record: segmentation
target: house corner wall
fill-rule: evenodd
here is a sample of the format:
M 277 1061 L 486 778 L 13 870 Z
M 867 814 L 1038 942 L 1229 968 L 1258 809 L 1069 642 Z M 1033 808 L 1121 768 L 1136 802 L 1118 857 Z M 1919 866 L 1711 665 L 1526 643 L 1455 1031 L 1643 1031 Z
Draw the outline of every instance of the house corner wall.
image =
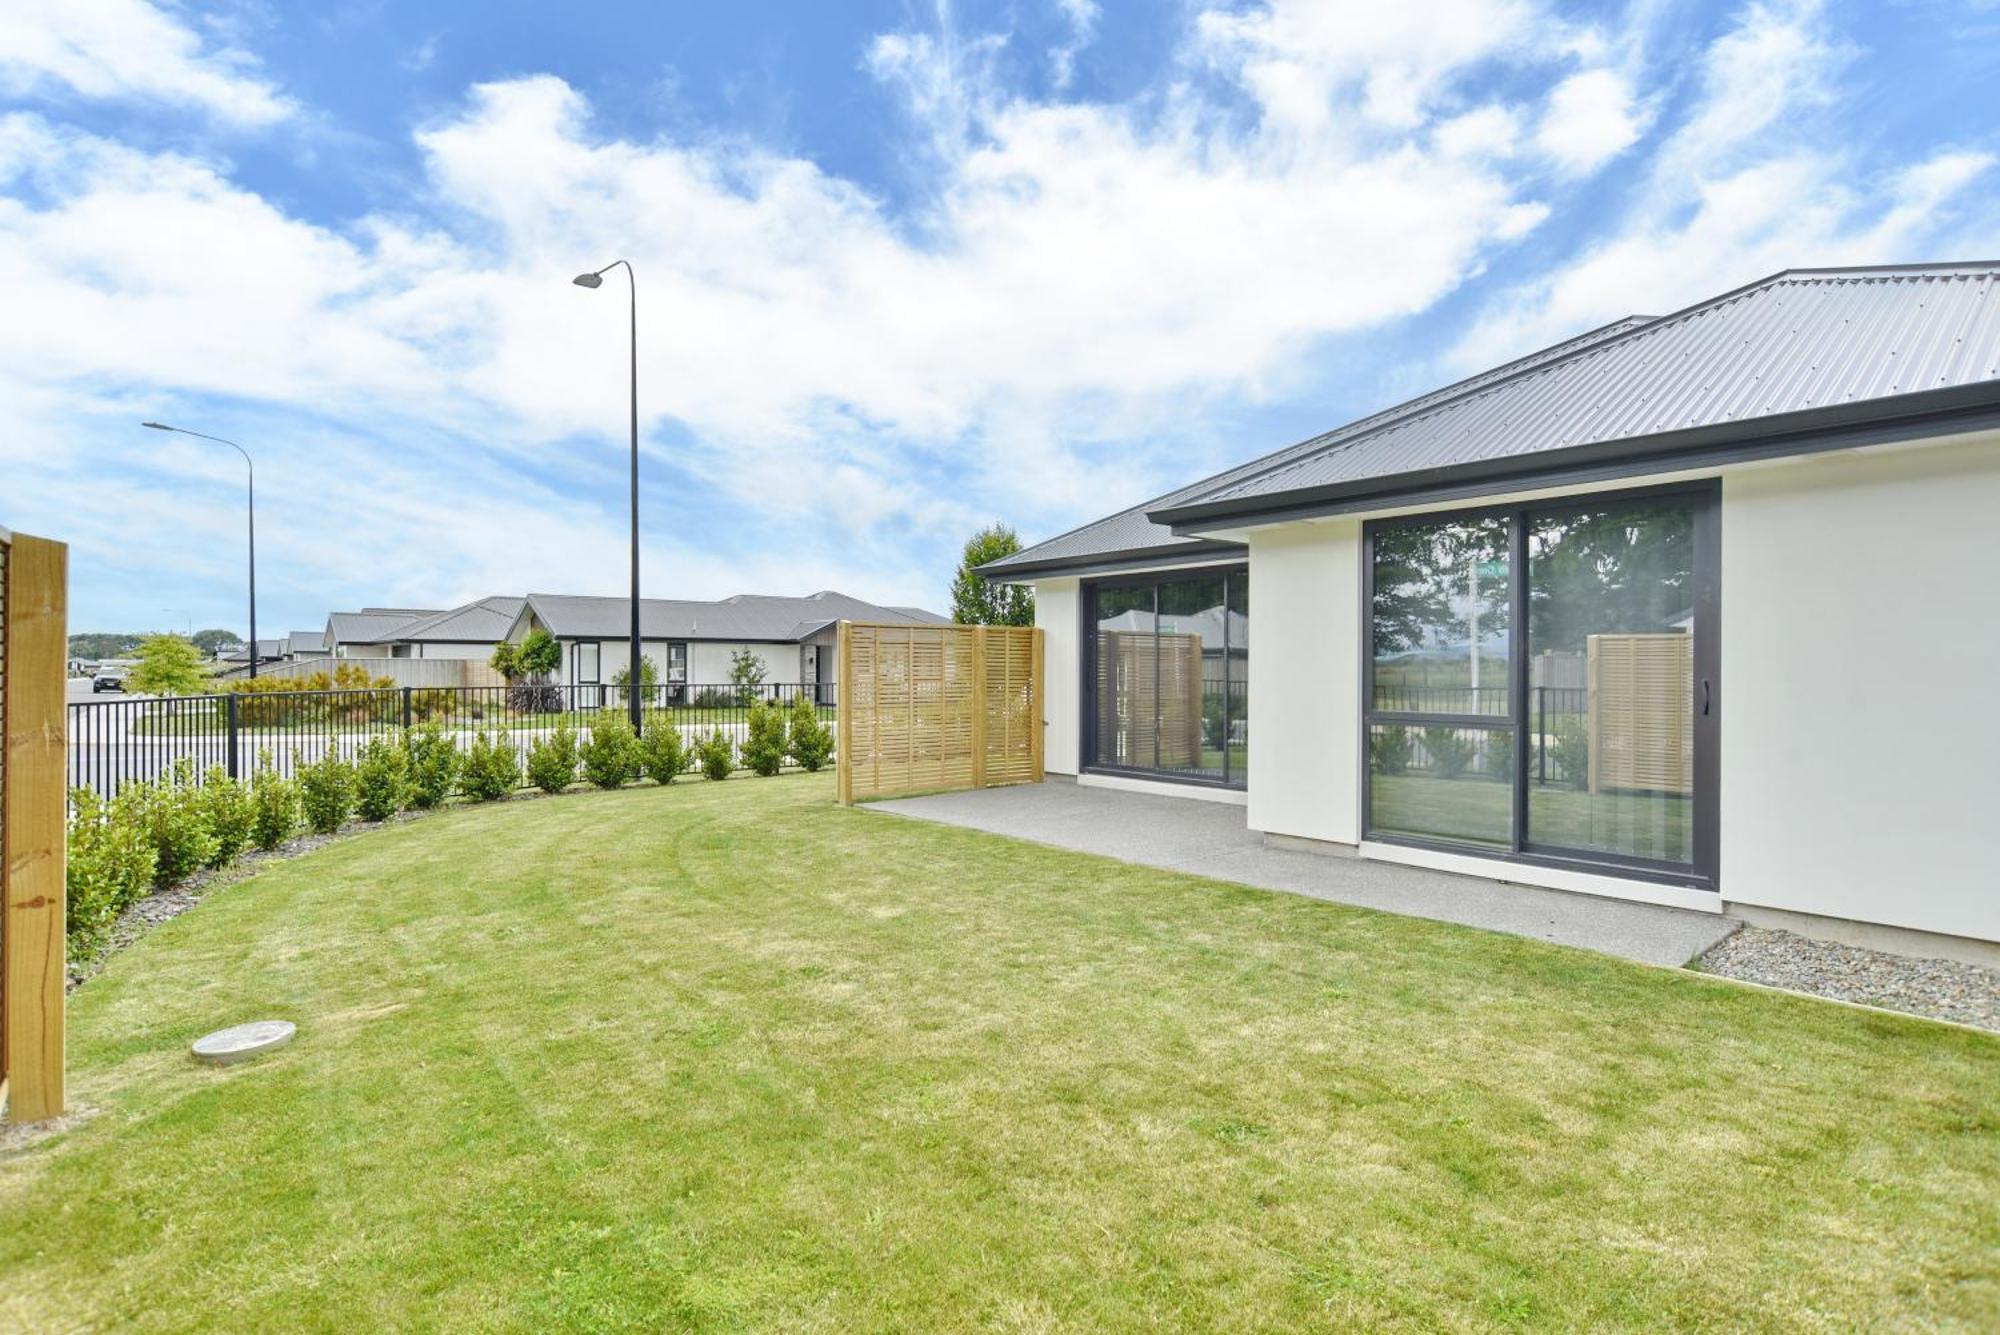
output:
M 1248 826 L 1257 831 L 1349 846 L 1359 843 L 1361 522 L 1345 519 L 1272 526 L 1249 533 L 1250 603 Z
M 1726 475 L 1722 499 L 1721 677 L 1721 892 L 1728 903 L 2000 941 L 2000 861 L 1992 831 L 2000 800 L 2000 536 L 2000 434 L 1960 444 L 1833 454 Z
M 1044 772 L 1073 776 L 1079 772 L 1080 738 L 1080 580 L 1073 578 L 1038 580 L 1033 586 L 1035 594 L 1035 625 L 1044 631 L 1044 657 L 1045 727 Z

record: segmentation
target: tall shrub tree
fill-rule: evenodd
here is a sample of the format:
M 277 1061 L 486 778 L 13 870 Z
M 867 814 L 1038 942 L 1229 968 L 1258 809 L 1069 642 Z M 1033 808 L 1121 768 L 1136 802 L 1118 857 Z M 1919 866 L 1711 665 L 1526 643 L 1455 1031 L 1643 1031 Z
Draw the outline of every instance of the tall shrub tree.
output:
M 136 692 L 165 695 L 188 695 L 201 693 L 209 683 L 200 651 L 189 639 L 176 635 L 159 634 L 149 636 L 143 641 L 138 654 L 138 663 L 127 679 L 127 688 Z
M 975 533 L 964 546 L 962 559 L 952 583 L 952 619 L 959 624 L 1031 626 L 1034 622 L 1034 600 L 1031 588 L 994 583 L 975 573 L 978 566 L 1021 550 L 1019 538 L 1010 526 L 996 523 Z

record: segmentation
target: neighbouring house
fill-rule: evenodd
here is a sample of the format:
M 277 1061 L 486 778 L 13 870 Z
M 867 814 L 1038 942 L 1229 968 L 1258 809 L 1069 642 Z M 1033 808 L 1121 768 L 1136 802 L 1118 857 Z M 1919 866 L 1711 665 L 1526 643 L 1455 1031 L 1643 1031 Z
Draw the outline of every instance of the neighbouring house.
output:
M 1624 319 L 1219 474 L 988 564 L 986 577 L 1033 586 L 1046 644 L 1046 767 L 1091 783 L 1234 802 L 1270 841 L 1574 891 L 1734 913 L 1757 922 L 1971 958 L 2000 958 L 2000 856 L 1984 837 L 2000 806 L 2000 692 L 1990 687 L 2000 657 L 2000 262 L 1788 271 L 1673 314 Z
M 327 656 L 328 650 L 324 629 L 309 631 L 291 631 L 286 638 L 283 657 L 285 661 L 291 662 Z
M 491 596 L 448 610 L 419 617 L 382 636 L 373 643 L 390 657 L 424 659 L 452 658 L 486 661 L 499 641 L 505 639 L 526 600 L 518 596 Z
M 334 657 L 396 657 L 388 650 L 397 632 L 422 620 L 441 615 L 438 609 L 401 609 L 376 607 L 353 612 L 335 612 L 330 614 L 323 636 L 324 651 Z
M 738 595 L 715 601 L 641 599 L 641 651 L 652 664 L 667 701 L 678 703 L 703 687 L 724 687 L 731 683 L 732 663 L 740 652 L 763 662 L 766 684 L 777 686 L 813 684 L 824 698 L 831 699 L 838 623 L 843 620 L 938 625 L 949 619 L 919 608 L 879 606 L 831 590 L 800 597 Z M 616 597 L 529 594 L 505 637 L 517 643 L 539 628 L 562 643 L 563 655 L 556 685 L 591 686 L 610 683 L 630 664 L 630 599 Z
M 283 661 L 286 656 L 286 641 L 282 639 L 261 639 L 257 641 L 257 660 L 259 664 Z M 248 644 L 238 644 L 216 655 L 216 662 L 224 666 L 225 671 L 231 668 L 247 669 L 250 653 Z

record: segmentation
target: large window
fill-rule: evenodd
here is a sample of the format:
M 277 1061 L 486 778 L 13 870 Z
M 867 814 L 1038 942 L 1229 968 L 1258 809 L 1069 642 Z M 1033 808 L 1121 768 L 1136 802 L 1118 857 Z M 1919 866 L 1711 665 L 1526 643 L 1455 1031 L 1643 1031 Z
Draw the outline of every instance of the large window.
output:
M 1706 489 L 1569 501 L 1491 512 L 1391 521 L 1369 527 L 1366 825 L 1369 837 L 1469 849 L 1574 864 L 1603 864 L 1694 884 L 1711 884 L 1714 870 L 1714 691 L 1716 675 L 1713 492 Z
M 1087 763 L 1094 768 L 1142 771 L 1182 779 L 1240 786 L 1245 778 L 1248 749 L 1247 676 L 1249 646 L 1247 572 L 1236 569 L 1088 585 L 1085 681 L 1088 699 Z

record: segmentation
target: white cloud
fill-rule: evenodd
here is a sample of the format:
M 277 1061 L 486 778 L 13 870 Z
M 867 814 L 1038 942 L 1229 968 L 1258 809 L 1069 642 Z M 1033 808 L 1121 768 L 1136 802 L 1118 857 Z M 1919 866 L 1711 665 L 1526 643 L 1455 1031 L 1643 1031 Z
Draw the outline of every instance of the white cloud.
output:
M 0 9 L 0 90 L 19 97 L 55 86 L 88 98 L 149 100 L 196 107 L 224 122 L 250 127 L 267 125 L 291 114 L 291 104 L 269 83 L 255 75 L 255 61 L 238 50 L 209 48 L 202 38 L 172 15 L 142 0 L 8 0 Z
M 1068 39 L 1052 48 L 1049 53 L 1052 81 L 1057 89 L 1066 89 L 1073 79 L 1075 58 L 1093 39 L 1101 11 L 1097 0 L 1054 0 L 1056 9 L 1071 30 Z
M 1592 173 L 1636 142 L 1644 129 L 1644 117 L 1634 103 L 1633 92 L 1625 76 L 1615 69 L 1598 68 L 1579 72 L 1555 86 L 1536 134 L 1536 146 L 1569 175 Z
M 1752 4 L 1701 54 L 1696 95 L 1660 148 L 1624 215 L 1603 238 L 1539 276 L 1498 293 L 1451 358 L 1460 370 L 1490 365 L 1628 314 L 1664 314 L 1786 268 L 1892 262 L 1989 253 L 2000 240 L 2000 227 L 1961 215 L 1957 203 L 1994 163 L 1986 152 L 1943 147 L 1908 167 L 1886 172 L 1865 170 L 1818 121 L 1852 52 L 1830 33 L 1817 3 Z

